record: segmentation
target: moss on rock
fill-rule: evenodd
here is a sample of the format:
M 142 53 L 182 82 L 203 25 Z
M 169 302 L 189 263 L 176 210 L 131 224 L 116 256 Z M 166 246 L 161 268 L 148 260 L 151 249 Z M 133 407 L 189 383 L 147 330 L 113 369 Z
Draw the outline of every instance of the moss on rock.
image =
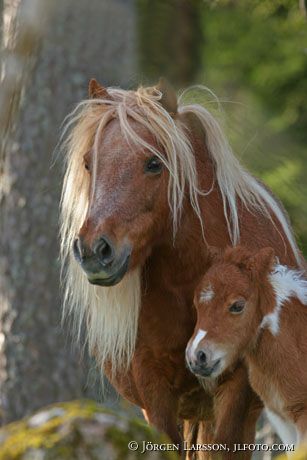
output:
M 79 460 L 133 460 L 142 458 L 144 460 L 178 460 L 178 453 L 174 451 L 162 450 L 154 450 L 154 444 L 159 445 L 163 450 L 169 441 L 165 436 L 160 434 L 139 419 L 123 416 L 92 401 L 86 400 L 55 404 L 42 409 L 33 415 L 20 421 L 12 423 L 2 428 L 0 432 L 0 460 L 64 460 L 68 459 Z M 140 446 L 135 450 L 129 450 L 128 445 L 132 440 Z M 143 453 L 143 441 L 147 442 L 150 449 Z

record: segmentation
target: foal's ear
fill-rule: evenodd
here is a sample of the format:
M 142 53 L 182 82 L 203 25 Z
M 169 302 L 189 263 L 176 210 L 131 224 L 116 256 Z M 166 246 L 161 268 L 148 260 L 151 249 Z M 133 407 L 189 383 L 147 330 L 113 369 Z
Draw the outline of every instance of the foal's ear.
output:
M 158 84 L 156 85 L 156 89 L 162 93 L 162 95 L 160 101 L 159 101 L 162 106 L 171 116 L 175 116 L 177 113 L 178 107 L 177 100 L 177 96 L 175 91 L 165 78 L 161 77 L 159 80 Z
M 211 265 L 215 262 L 221 259 L 223 252 L 224 251 L 220 248 L 213 246 L 208 246 L 207 251 L 208 257 L 208 261 L 210 265 Z
M 251 257 L 248 263 L 248 267 L 251 271 L 259 276 L 260 275 L 264 274 L 264 275 L 268 273 L 272 267 L 275 261 L 275 256 L 274 249 L 270 247 L 266 247 L 259 250 L 256 254 Z
M 106 88 L 99 84 L 97 80 L 93 78 L 89 81 L 88 90 L 88 94 L 90 99 L 93 98 L 109 99 L 110 97 L 109 93 L 107 92 Z

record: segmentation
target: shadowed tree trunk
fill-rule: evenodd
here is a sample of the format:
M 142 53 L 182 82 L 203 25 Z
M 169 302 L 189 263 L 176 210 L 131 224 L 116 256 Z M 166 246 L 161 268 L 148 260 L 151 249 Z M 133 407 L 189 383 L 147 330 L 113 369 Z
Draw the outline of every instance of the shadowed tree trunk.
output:
M 81 397 L 90 392 L 87 387 L 88 367 L 77 353 L 73 352 L 67 334 L 60 326 L 61 310 L 59 283 L 58 243 L 57 237 L 58 207 L 61 183 L 61 167 L 60 162 L 51 168 L 53 152 L 59 137 L 61 122 L 76 102 L 87 96 L 87 81 L 94 76 L 106 84 L 128 86 L 135 72 L 134 7 L 133 0 L 90 0 L 67 0 L 63 2 L 53 1 L 53 12 L 46 27 L 44 39 L 38 49 L 32 74 L 22 92 L 22 108 L 19 115 L 17 128 L 6 147 L 5 177 L 7 185 L 0 203 L 1 219 L 1 274 L 0 297 L 1 301 L 0 346 L 0 375 L 1 397 L 0 413 L 4 422 L 18 418 L 47 403 Z
M 149 0 L 138 0 L 139 21 L 138 22 L 140 66 L 146 77 L 153 79 L 157 79 L 162 76 L 166 77 L 175 85 L 184 87 L 194 82 L 201 67 L 201 63 L 203 40 L 202 10 L 205 3 L 201 0 L 157 0 L 153 2 Z

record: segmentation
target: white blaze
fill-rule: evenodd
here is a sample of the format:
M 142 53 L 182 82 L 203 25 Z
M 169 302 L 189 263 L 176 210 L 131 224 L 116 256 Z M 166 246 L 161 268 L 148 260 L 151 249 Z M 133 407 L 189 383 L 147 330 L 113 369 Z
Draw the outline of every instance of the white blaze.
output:
M 198 345 L 202 339 L 206 336 L 207 333 L 208 332 L 201 329 L 199 329 L 190 347 L 190 355 L 192 358 Z
M 209 286 L 209 287 L 203 290 L 200 294 L 200 299 L 199 297 L 200 302 L 208 302 L 212 300 L 214 296 L 214 291 L 213 291 L 211 286 Z

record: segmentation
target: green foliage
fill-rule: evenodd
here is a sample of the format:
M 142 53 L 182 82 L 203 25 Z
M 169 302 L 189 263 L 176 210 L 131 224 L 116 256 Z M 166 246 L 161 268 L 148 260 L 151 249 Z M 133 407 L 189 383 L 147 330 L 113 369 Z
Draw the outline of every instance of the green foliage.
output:
M 283 202 L 289 214 L 302 249 L 307 255 L 307 154 L 306 150 L 307 138 L 307 19 L 299 8 L 299 2 L 295 0 L 240 0 L 236 1 L 222 0 L 207 3 L 202 12 L 202 18 L 206 45 L 203 49 L 203 66 L 200 72 L 200 78 L 218 94 L 240 104 L 226 103 L 225 107 L 230 123 L 229 133 L 236 151 L 249 168 L 266 182 Z
M 306 103 L 307 85 L 307 21 L 298 7 L 298 1 L 260 1 L 248 0 L 235 2 L 235 7 L 227 2 L 217 2 L 215 8 L 203 11 L 204 27 L 206 31 L 205 68 L 212 79 L 218 83 L 225 84 L 238 88 L 247 87 L 259 98 L 261 102 L 269 107 L 271 112 L 271 125 L 277 131 L 292 128 L 298 136 L 305 136 L 307 119 L 307 107 Z

